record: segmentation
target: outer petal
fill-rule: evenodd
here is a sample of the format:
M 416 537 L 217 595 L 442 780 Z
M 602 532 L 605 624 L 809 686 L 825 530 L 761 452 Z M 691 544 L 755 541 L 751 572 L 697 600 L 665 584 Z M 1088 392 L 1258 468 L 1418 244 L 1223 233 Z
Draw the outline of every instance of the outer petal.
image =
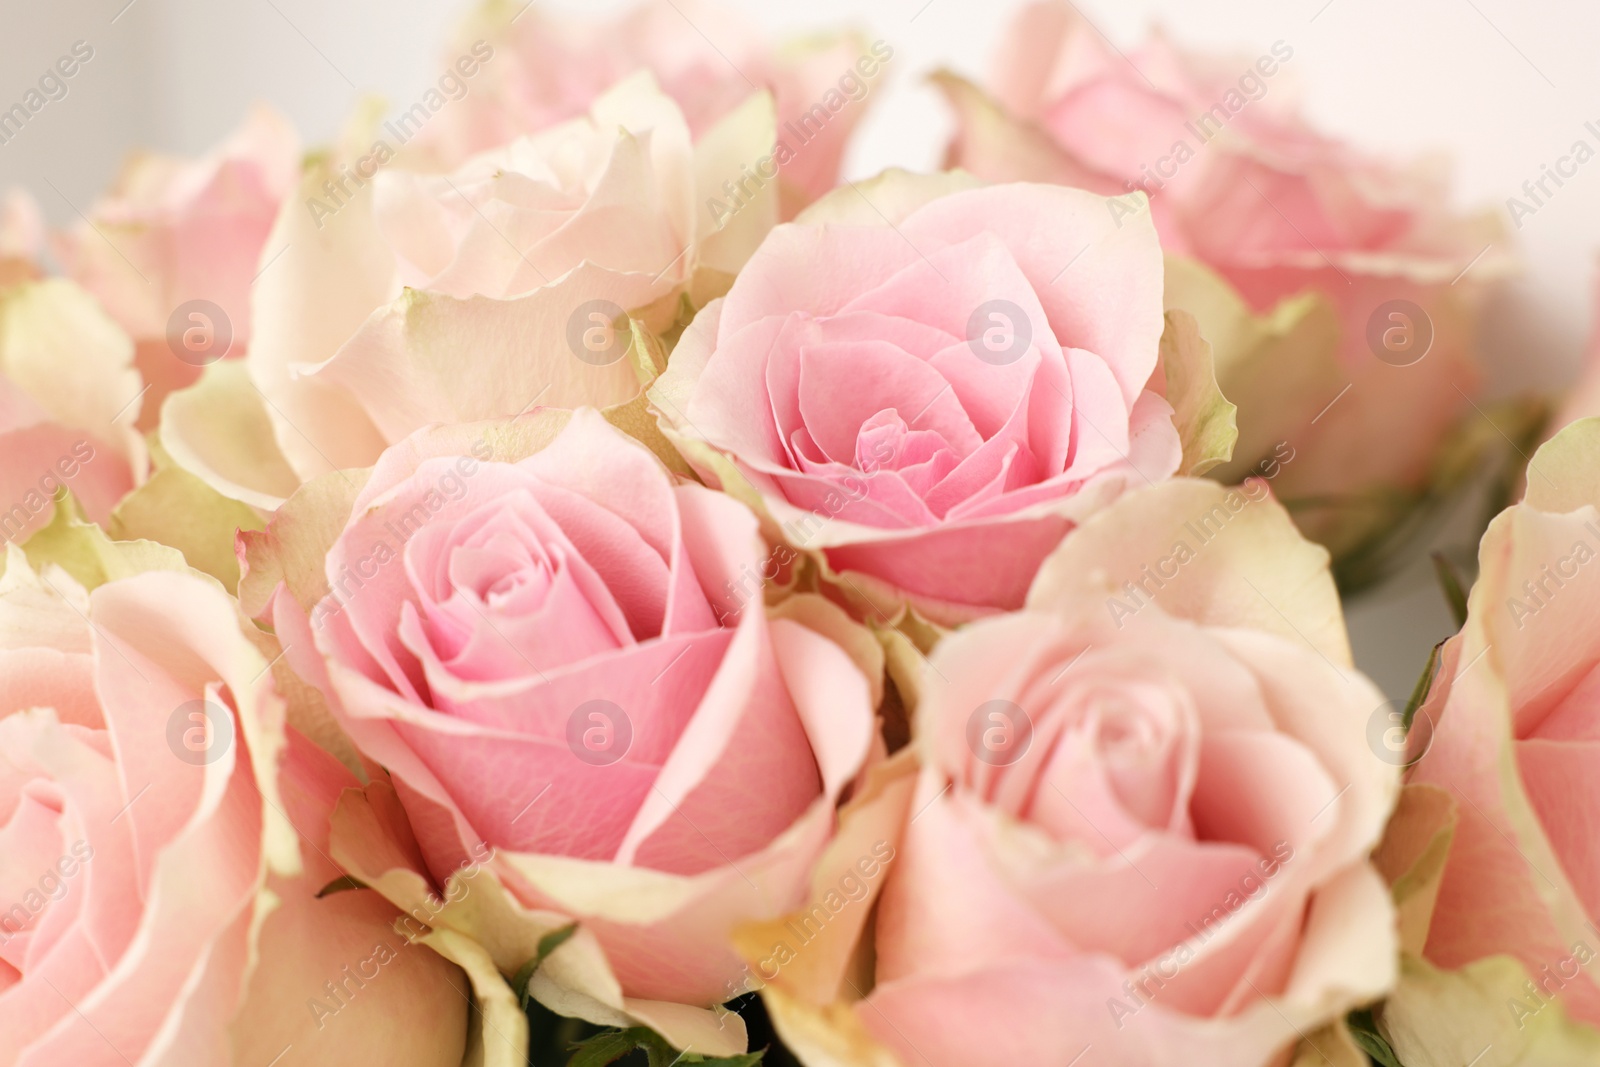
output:
M 355 398 L 295 374 L 296 365 L 323 363 L 357 330 L 371 312 L 399 295 L 394 257 L 374 224 L 371 187 L 359 188 L 336 212 L 323 216 L 307 207 L 314 203 L 325 207 L 323 186 L 371 148 L 376 115 L 360 117 L 337 150 L 308 164 L 297 187 L 285 200 L 265 247 L 282 250 L 276 263 L 255 282 L 252 309 L 254 332 L 248 359 L 251 381 L 266 401 L 277 442 L 290 467 L 303 480 L 330 470 L 367 466 L 382 451 L 382 440 Z
M 397 909 L 376 893 L 342 892 L 318 899 L 317 891 L 344 874 L 329 857 L 330 819 L 341 792 L 359 784 L 335 759 L 300 736 L 291 734 L 282 773 L 283 799 L 301 837 L 302 874 L 270 882 L 274 902 L 255 933 L 259 946 L 247 989 L 232 1028 L 233 1053 L 238 1062 L 267 1062 L 280 1055 L 282 1064 L 313 1064 L 379 1055 L 387 1062 L 425 1067 L 458 1067 L 466 1041 L 469 993 L 464 976 L 442 956 L 396 928 Z
M 1178 479 L 1131 493 L 1097 515 L 1091 517 L 1045 562 L 1029 595 L 1030 607 L 1047 607 L 1087 595 L 1102 599 L 1114 622 L 1153 601 L 1167 614 L 1211 625 L 1257 629 L 1307 643 L 1342 668 L 1352 663 L 1339 600 L 1328 567 L 1328 552 L 1303 538 L 1260 480 L 1231 491 L 1208 481 Z
M 104 447 L 139 480 L 144 476 L 147 459 L 143 441 L 133 427 L 139 412 L 142 383 L 133 363 L 133 344 L 82 289 L 64 279 L 53 279 L 11 288 L 0 300 L 0 371 L 55 423 L 76 431 Z
M 627 403 L 641 392 L 635 358 L 628 358 L 627 323 L 611 324 L 601 312 L 603 325 L 619 334 L 607 347 L 616 351 L 598 363 L 581 344 L 574 346 L 573 311 L 592 299 L 617 307 L 630 306 L 624 280 L 587 264 L 555 284 L 507 301 L 480 297 L 462 299 L 413 289 L 372 317 L 311 377 L 333 383 L 359 398 L 386 441 L 395 442 L 428 424 L 471 422 L 516 416 L 534 406 L 607 408 Z M 578 338 L 599 327 L 587 318 L 580 320 Z

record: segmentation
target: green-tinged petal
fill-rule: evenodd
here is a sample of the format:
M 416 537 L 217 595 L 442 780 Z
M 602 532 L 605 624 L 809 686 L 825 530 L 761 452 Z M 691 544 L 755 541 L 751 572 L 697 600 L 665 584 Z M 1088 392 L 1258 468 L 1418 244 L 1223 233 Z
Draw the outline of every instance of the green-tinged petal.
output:
M 548 937 L 571 925 L 571 915 L 526 907 L 506 888 L 492 866 L 469 864 L 453 875 L 438 897 L 425 876 L 398 799 L 389 783 L 375 781 L 362 791 L 348 790 L 341 798 L 332 820 L 331 855 L 341 868 L 375 890 L 412 918 L 401 921 L 413 934 L 422 922 L 436 930 L 451 930 L 481 946 L 495 970 L 508 977 L 517 975 Z M 624 1028 L 641 1024 L 651 1027 L 679 1048 L 692 1047 L 709 1055 L 737 1054 L 747 1048 L 745 1029 L 737 1017 L 720 1018 L 708 1008 L 626 998 L 595 935 L 581 924 L 544 958 L 528 979 L 527 994 L 559 1015 L 584 1019 L 597 1025 Z M 647 874 L 655 884 L 673 881 L 672 876 Z M 518 997 L 508 983 L 504 991 L 515 1006 Z M 491 865 L 509 857 L 496 855 L 485 861 Z
M 469 1020 L 467 1051 L 462 1067 L 525 1067 L 529 1035 L 527 1019 L 513 992 L 482 947 L 469 938 L 449 929 L 434 929 L 416 939 L 460 967 L 470 981 L 472 1010 Z M 457 990 L 465 997 L 467 990 Z
M 919 208 L 936 199 L 985 184 L 979 178 L 960 170 L 921 174 L 898 168 L 891 168 L 870 179 L 845 185 L 826 194 L 803 211 L 795 220 L 797 224 L 890 225 L 896 225 Z
M 1588 417 L 1571 423 L 1538 449 L 1528 467 L 1525 503 L 1541 511 L 1560 513 L 1570 512 L 1587 505 L 1600 505 L 1600 418 Z
M 251 380 L 265 398 L 267 415 L 287 465 L 297 473 L 293 486 L 277 495 L 285 498 L 300 481 L 332 469 L 356 468 L 372 461 L 384 443 L 357 399 L 303 372 L 306 368 L 328 361 L 377 309 L 395 297 L 396 258 L 379 230 L 373 205 L 375 183 L 357 187 L 340 203 L 327 195 L 328 183 L 346 182 L 348 170 L 371 152 L 387 105 L 369 96 L 358 102 L 337 143 L 329 152 L 308 156 L 298 187 L 285 199 L 262 255 L 276 257 L 253 285 L 251 342 L 246 358 Z M 166 447 L 187 467 L 190 463 L 168 442 Z
M 148 540 L 117 541 L 98 526 L 85 521 L 71 496 L 64 493 L 59 496 L 52 522 L 33 534 L 22 548 L 35 571 L 50 565 L 59 566 L 84 588 L 91 591 L 108 582 L 154 570 L 188 572 L 190 567 L 179 549 Z
M 245 572 L 238 585 L 238 596 L 244 613 L 253 619 L 261 615 L 280 583 L 284 583 L 303 611 L 309 612 L 329 591 L 324 565 L 326 554 L 348 522 L 355 499 L 369 472 L 332 472 L 314 478 L 285 501 L 262 531 L 245 534 L 241 539 L 244 551 Z
M 1448 791 L 1432 785 L 1418 783 L 1405 786 L 1373 861 L 1390 886 L 1398 913 L 1402 950 L 1420 955 L 1426 942 L 1457 819 L 1456 803 Z
M 1226 281 L 1196 261 L 1171 255 L 1166 258 L 1164 303 L 1169 312 L 1180 310 L 1192 315 L 1210 348 L 1215 381 L 1224 395 L 1237 407 L 1237 443 L 1231 460 L 1210 473 L 1222 483 L 1241 481 L 1276 445 L 1304 429 L 1346 384 L 1337 361 L 1339 330 L 1336 311 L 1326 297 L 1311 292 L 1287 298 L 1264 315 L 1256 315 Z
M 962 167 L 988 180 L 1049 182 L 1090 189 L 1099 192 L 1123 192 L 1120 184 L 1082 164 L 1067 153 L 1047 133 L 1028 123 L 1014 118 L 980 88 L 955 73 L 941 69 L 929 78 L 940 89 L 956 112 L 958 130 L 946 163 Z
M 776 1032 L 787 1048 L 792 1049 L 811 1067 L 907 1067 L 872 1032 L 864 1022 L 858 996 L 819 1006 L 780 986 L 768 986 L 762 993 Z
M 1291 1067 L 1369 1067 L 1369 1062 L 1351 1035 L 1349 1030 L 1343 1022 L 1334 1022 L 1308 1035 L 1301 1040 Z
M 690 479 L 695 477 L 693 469 L 663 433 L 651 408 L 649 398 L 645 391 L 667 365 L 668 357 L 664 344 L 643 322 L 636 319 L 630 321 L 633 341 L 627 353 L 642 388 L 639 394 L 629 401 L 603 410 L 602 415 L 615 427 L 646 446 L 672 472 Z
M 12 287 L 0 295 L 0 373 L 17 385 L 55 421 L 111 445 L 141 476 L 146 459 L 143 440 L 134 428 L 141 406 L 144 385 L 134 363 L 135 345 L 86 291 L 66 279 L 51 279 Z
M 236 535 L 241 530 L 259 531 L 266 523 L 253 508 L 218 493 L 198 477 L 173 465 L 163 456 L 158 455 L 156 473 L 114 508 L 106 532 L 117 541 L 149 540 L 178 549 L 192 567 L 219 580 L 232 594 L 237 588 L 240 571 L 235 549 Z
M 21 547 L 11 541 L 0 558 L 0 649 L 16 649 L 42 646 L 85 653 L 90 650 L 89 631 L 85 621 L 89 604 L 86 590 L 74 581 L 62 577 L 46 578 L 36 573 Z
M 1168 311 L 1165 317 L 1166 327 L 1161 340 L 1161 353 L 1166 398 L 1174 410 L 1174 420 L 1183 448 L 1181 474 L 1197 476 L 1232 458 L 1238 436 L 1235 405 L 1229 402 L 1218 387 L 1211 345 L 1202 337 L 1196 318 L 1186 311 Z
M 310 374 L 309 379 L 333 385 L 360 399 L 364 411 L 391 444 L 427 425 L 510 418 L 537 407 L 615 407 L 635 399 L 645 384 L 637 372 L 637 358 L 628 358 L 631 336 L 623 313 L 632 306 L 636 278 L 586 264 L 552 284 L 513 299 L 461 298 L 412 288 L 366 320 L 333 359 Z
M 1225 488 L 1208 480 L 1181 478 L 1133 491 L 1083 522 L 1043 564 L 1028 597 L 1028 607 L 1045 609 L 1089 596 L 1102 601 L 1117 621 L 1153 602 L 1170 615 L 1211 625 L 1262 629 L 1311 646 L 1335 664 L 1348 667 L 1352 661 L 1339 598 L 1331 576 L 1327 551 L 1302 537 L 1282 506 L 1271 497 L 1264 479 L 1255 479 L 1238 488 Z
M 1540 1067 L 1576 1067 L 1600 1062 L 1600 1033 L 1570 1020 L 1558 1002 L 1533 995 L 1528 974 L 1518 962 L 1508 957 L 1487 957 L 1455 971 L 1443 971 L 1409 955 L 1402 960 L 1401 982 L 1379 1013 L 1379 1027 L 1405 1067 Z
M 779 187 L 775 165 L 770 164 L 771 176 L 762 173 L 762 161 L 773 157 L 777 139 L 777 113 L 772 95 L 765 90 L 751 94 L 744 103 L 716 122 L 694 145 L 696 200 L 694 207 L 694 230 L 698 251 L 698 267 L 736 275 L 780 218 Z
M 255 388 L 244 361 L 224 361 L 208 365 L 198 383 L 169 395 L 162 408 L 159 435 L 160 445 L 177 466 L 200 479 L 220 495 L 269 511 L 293 494 L 301 483 L 279 448 L 264 395 Z

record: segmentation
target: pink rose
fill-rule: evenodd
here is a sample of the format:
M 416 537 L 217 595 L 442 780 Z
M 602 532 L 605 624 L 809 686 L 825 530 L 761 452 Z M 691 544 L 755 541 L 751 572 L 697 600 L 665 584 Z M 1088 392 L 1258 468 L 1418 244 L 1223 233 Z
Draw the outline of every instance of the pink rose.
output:
M 424 130 L 418 142 L 448 166 L 530 131 L 539 131 L 582 113 L 609 88 L 640 69 L 650 70 L 682 109 L 697 139 L 760 89 L 775 95 L 780 131 L 791 151 L 779 160 L 786 218 L 834 187 L 850 135 L 867 108 L 864 102 L 894 52 L 881 42 L 873 49 L 855 33 L 820 36 L 774 48 L 759 30 L 734 11 L 700 0 L 649 0 L 614 18 L 577 20 L 531 9 L 507 26 L 491 6 L 469 20 L 459 37 L 463 42 L 485 37 L 494 49 L 462 102 Z M 448 57 L 452 63 L 468 49 L 458 44 Z M 744 160 L 753 169 L 759 159 Z
M 390 125 L 356 125 L 339 150 L 309 164 L 296 195 L 284 205 L 271 244 L 286 251 L 254 287 L 256 333 L 243 372 L 220 366 L 195 387 L 175 397 L 163 417 L 162 442 L 178 462 L 226 495 L 270 511 L 304 481 L 328 471 L 370 466 L 385 448 L 426 425 L 512 417 L 535 406 L 618 408 L 641 400 L 642 384 L 657 372 L 652 355 L 630 335 L 629 313 L 660 330 L 672 325 L 695 285 L 735 272 L 776 218 L 775 190 L 721 229 L 698 205 L 743 160 L 770 149 L 773 133 L 770 99 L 754 96 L 708 138 L 695 143 L 678 106 L 642 71 L 595 99 L 588 113 L 472 157 L 449 173 L 427 174 L 404 169 Z
M 944 625 L 1019 606 L 1041 561 L 1076 522 L 1131 484 L 1168 477 L 1179 467 L 1181 448 L 1170 405 L 1149 388 L 1163 332 L 1160 248 L 1148 220 L 1117 228 L 1100 197 L 1059 187 L 1020 185 L 971 189 L 957 176 L 917 180 L 892 173 L 865 191 L 843 190 L 770 235 L 724 299 L 709 304 L 684 334 L 651 397 L 668 433 L 703 476 L 758 503 L 790 547 L 815 551 L 857 609 L 888 619 L 905 603 Z
M 853 1020 L 908 1067 L 1068 1063 L 1092 1047 L 1086 1062 L 1117 1065 L 1195 1064 L 1253 1067 L 1282 1063 L 1297 1038 L 1382 995 L 1395 977 L 1394 911 L 1382 880 L 1368 861 L 1397 793 L 1397 771 L 1369 751 L 1366 725 L 1383 696 L 1351 667 L 1326 553 L 1302 541 L 1260 481 L 1235 491 L 1184 478 L 1134 492 L 1086 522 L 1046 564 L 1023 612 L 978 621 L 941 640 L 921 678 L 917 721 L 923 770 L 876 921 L 876 983 L 863 1004 L 846 995 Z M 807 1033 L 803 1015 L 779 1014 L 785 1032 Z
M 1445 645 L 1433 687 L 1412 725 L 1412 755 L 1425 752 L 1409 780 L 1445 789 L 1455 801 L 1457 822 L 1426 942 L 1426 959 L 1450 969 L 1503 953 L 1519 960 L 1527 974 L 1509 983 L 1494 1007 L 1501 1028 L 1521 1030 L 1552 1001 L 1591 1026 L 1600 1025 L 1600 983 L 1589 964 L 1597 945 L 1594 924 L 1600 921 L 1600 846 L 1592 830 L 1600 811 L 1595 685 L 1600 675 L 1600 640 L 1593 622 L 1600 596 L 1600 487 L 1595 476 L 1600 455 L 1600 421 L 1590 417 L 1573 423 L 1538 451 L 1530 464 L 1525 500 L 1496 517 L 1483 539 L 1465 628 Z
M 131 340 L 81 288 L 62 278 L 0 286 L 0 540 L 21 543 L 52 519 L 56 494 L 65 487 L 90 520 L 105 523 L 120 500 L 145 479 L 149 464 L 145 441 L 135 427 L 146 395 Z
M 455 1067 L 465 1053 L 468 1000 L 460 973 L 438 955 L 394 932 L 395 910 L 374 893 L 348 893 L 317 900 L 316 891 L 341 874 L 326 858 L 331 811 L 341 790 L 358 784 L 348 770 L 283 723 L 285 709 L 264 656 L 245 638 L 236 606 L 214 583 L 189 574 L 156 571 L 112 582 L 89 593 L 53 564 L 35 574 L 19 550 L 11 550 L 0 586 L 0 904 L 0 1064 L 18 1065 L 228 1064 L 378 1062 Z
M 962 118 L 950 161 L 987 179 L 1057 181 L 1110 194 L 1146 192 L 1169 264 L 1165 306 L 1192 311 L 1216 350 L 1222 392 L 1240 406 L 1240 445 L 1233 465 L 1218 470 L 1223 481 L 1237 481 L 1286 440 L 1298 454 L 1274 487 L 1293 504 L 1304 529 L 1342 555 L 1391 527 L 1429 484 L 1435 452 L 1478 391 L 1479 373 L 1473 352 L 1478 286 L 1504 262 L 1502 229 L 1492 217 L 1463 218 L 1449 213 L 1447 191 L 1437 169 L 1401 168 L 1313 131 L 1299 116 L 1291 84 L 1294 46 L 1278 40 L 1256 58 L 1222 59 L 1183 52 L 1159 34 L 1124 58 L 1062 0 L 1045 0 L 1022 9 L 996 57 L 990 99 L 953 76 L 942 79 Z M 1112 209 L 1122 222 L 1146 208 L 1124 195 Z
M 677 485 L 654 457 L 591 410 L 546 413 L 506 426 L 459 427 L 420 433 L 384 454 L 339 527 L 322 494 L 344 490 L 325 479 L 282 508 L 267 535 L 247 542 L 252 573 L 275 583 L 272 568 L 321 555 L 295 538 L 337 530 L 320 584 L 286 573 L 289 594 L 272 598 L 273 622 L 307 677 L 320 677 L 347 732 L 364 753 L 390 771 L 433 880 L 460 909 L 445 908 L 433 925 L 463 930 L 481 942 L 507 977 L 524 967 L 544 933 L 577 919 L 580 933 L 541 970 L 534 994 L 559 1011 L 604 1023 L 644 1022 L 668 1034 L 679 1048 L 744 1050 L 743 1027 L 707 1011 L 731 997 L 742 969 L 729 940 L 734 925 L 783 913 L 804 895 L 810 864 L 833 836 L 836 804 L 869 755 L 881 656 L 872 640 L 824 601 L 805 597 L 774 617 L 742 605 L 734 586 L 759 565 L 762 548 L 754 517 L 733 499 L 694 484 Z M 840 634 L 875 666 L 871 684 L 847 652 L 813 627 Z M 470 881 L 450 876 L 487 848 L 494 856 Z M 313 637 L 326 665 L 303 662 Z M 257 605 L 258 576 L 244 585 L 245 598 Z
M 59 235 L 53 245 L 68 275 L 88 289 L 138 345 L 139 368 L 153 389 L 145 402 L 147 430 L 167 393 L 193 381 L 204 364 L 246 352 L 252 333 L 250 289 L 262 267 L 267 238 L 282 203 L 294 186 L 300 162 L 298 137 L 286 119 L 266 106 L 257 106 L 237 131 L 208 154 L 195 160 L 139 152 L 130 158 L 110 190 L 91 208 L 89 221 Z

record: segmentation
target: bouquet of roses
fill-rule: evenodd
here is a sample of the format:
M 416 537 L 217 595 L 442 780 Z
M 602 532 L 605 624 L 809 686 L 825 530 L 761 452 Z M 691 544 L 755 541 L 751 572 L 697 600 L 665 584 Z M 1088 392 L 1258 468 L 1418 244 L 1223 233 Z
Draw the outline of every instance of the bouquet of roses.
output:
M 1600 1062 L 1600 682 L 1600 427 L 1580 393 L 1525 471 L 1499 462 L 1506 424 L 1531 445 L 1540 431 L 1525 404 L 1484 428 L 1475 340 L 1483 293 L 1510 260 L 1495 221 L 1449 214 L 1437 175 L 1387 164 L 1309 129 L 1287 97 L 1284 41 L 1250 61 L 1190 54 L 1160 37 L 1124 56 L 1061 0 L 1025 8 L 986 82 L 936 75 L 958 121 L 945 172 L 841 180 L 841 159 L 896 50 L 851 32 L 778 45 L 700 6 L 669 0 L 609 21 L 564 21 L 494 1 L 463 25 L 434 86 L 407 108 L 363 105 L 336 143 L 306 154 L 288 122 L 264 107 L 204 159 L 137 156 L 78 226 L 50 233 L 25 193 L 0 208 L 0 1065 L 804 1064 L 813 1067 L 1586 1064 Z M 1462 629 L 1441 639 L 1410 700 L 1390 701 L 1354 667 L 1339 595 L 1391 567 L 1440 499 L 1491 468 L 1513 504 L 1488 523 L 1471 592 L 1443 566 Z

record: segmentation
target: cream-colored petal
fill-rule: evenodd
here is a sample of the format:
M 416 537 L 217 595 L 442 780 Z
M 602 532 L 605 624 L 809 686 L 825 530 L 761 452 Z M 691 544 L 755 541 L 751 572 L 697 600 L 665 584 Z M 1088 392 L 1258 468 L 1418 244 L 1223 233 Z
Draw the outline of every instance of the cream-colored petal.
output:
M 140 412 L 143 383 L 134 365 L 134 343 L 106 314 L 88 293 L 73 282 L 58 278 L 20 285 L 0 294 L 0 373 L 20 386 L 55 421 L 109 443 L 141 479 L 147 462 L 143 440 L 134 428 Z
M 1304 539 L 1259 478 L 1241 488 L 1225 488 L 1209 481 L 1181 478 L 1133 491 L 1082 523 L 1044 563 L 1029 595 L 1029 607 L 1044 608 L 1087 596 L 1105 604 L 1114 620 L 1152 601 L 1168 614 L 1204 624 L 1262 630 L 1307 643 L 1342 668 L 1352 663 L 1340 602 L 1329 570 L 1326 550 Z
M 1211 345 L 1202 337 L 1195 318 L 1184 311 L 1168 311 L 1161 343 L 1161 368 L 1165 383 L 1164 395 L 1173 408 L 1173 422 L 1183 446 L 1183 458 L 1179 473 L 1196 477 L 1232 458 L 1238 435 L 1235 405 L 1229 402 L 1218 387 Z
M 178 467 L 197 477 L 221 495 L 267 511 L 278 507 L 302 484 L 278 444 L 268 401 L 252 382 L 248 366 L 240 361 L 223 361 L 209 365 L 195 384 L 169 395 L 162 407 L 159 433 L 161 445 Z
M 1379 1026 L 1405 1067 L 1455 1067 L 1470 1062 L 1476 1067 L 1577 1067 L 1600 1061 L 1600 1033 L 1570 1020 L 1559 1003 L 1535 999 L 1528 994 L 1529 976 L 1517 961 L 1504 956 L 1488 957 L 1455 971 L 1442 971 L 1410 955 L 1404 959 L 1400 984 L 1382 1008 Z

